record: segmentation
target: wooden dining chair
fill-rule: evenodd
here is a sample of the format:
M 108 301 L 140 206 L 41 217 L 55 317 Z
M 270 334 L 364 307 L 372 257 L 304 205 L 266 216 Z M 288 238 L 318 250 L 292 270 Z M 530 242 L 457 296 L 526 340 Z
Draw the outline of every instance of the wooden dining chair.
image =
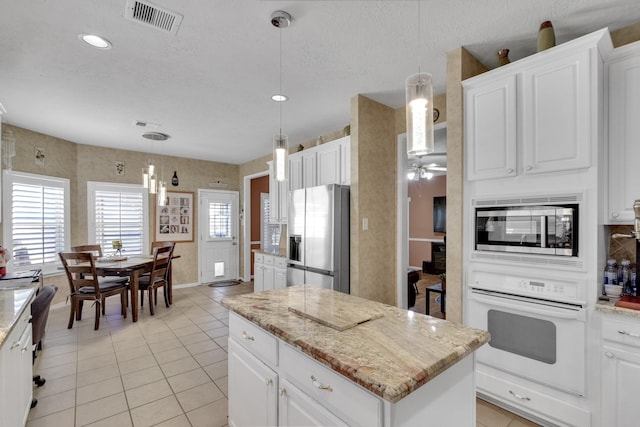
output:
M 155 248 L 170 247 L 175 248 L 175 242 L 171 241 L 153 241 L 151 244 L 151 248 L 150 252 L 153 256 Z M 169 262 L 169 267 L 167 268 L 166 275 L 166 279 L 169 287 L 171 286 L 171 282 L 169 279 L 169 275 L 171 272 L 171 258 Z M 144 306 L 143 292 L 141 291 L 140 305 Z M 140 277 L 146 277 L 150 275 L 148 271 L 147 273 L 143 273 Z M 157 287 L 154 294 L 154 298 L 157 300 Z M 171 304 L 171 301 L 168 302 Z M 172 253 L 173 256 L 173 250 Z
M 105 311 L 100 309 L 104 306 L 106 296 L 120 295 L 121 299 L 121 314 L 126 318 L 127 309 L 126 305 L 128 285 L 128 278 L 119 278 L 119 281 L 111 277 L 104 280 L 96 274 L 95 263 L 94 259 L 91 253 L 87 252 L 61 252 L 59 255 L 66 273 L 70 287 L 70 295 L 71 305 L 68 329 L 71 329 L 75 320 L 81 320 L 83 303 L 86 300 L 94 302 L 96 308 L 94 329 L 98 331 L 101 311 L 103 315 Z
M 143 275 L 139 277 L 138 285 L 141 293 L 140 298 L 142 302 L 144 299 L 144 291 L 146 290 L 148 294 L 148 299 L 150 310 L 150 314 L 154 316 L 154 305 L 157 305 L 157 288 L 163 287 L 166 308 L 170 307 L 169 300 L 169 282 L 168 277 L 170 264 L 174 246 L 168 246 L 156 247 L 153 252 L 154 259 L 152 269 L 149 275 Z

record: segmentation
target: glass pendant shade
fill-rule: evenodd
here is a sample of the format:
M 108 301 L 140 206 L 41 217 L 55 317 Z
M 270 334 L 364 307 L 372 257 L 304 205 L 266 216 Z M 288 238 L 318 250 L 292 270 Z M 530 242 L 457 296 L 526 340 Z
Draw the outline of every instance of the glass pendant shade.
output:
M 149 180 L 149 193 L 152 194 L 156 194 L 157 192 L 157 188 L 156 183 L 157 185 L 157 179 L 156 175 L 150 175 Z
M 158 206 L 166 206 L 166 199 L 167 195 L 166 182 L 164 181 L 160 181 L 159 186 L 157 198 Z
M 150 178 L 147 168 L 143 168 L 142 170 L 143 172 L 143 176 L 142 174 L 143 180 L 143 184 L 144 188 L 149 188 L 149 184 Z
M 155 167 L 153 163 L 151 162 L 149 162 L 148 168 L 148 172 L 149 176 L 151 176 L 155 175 Z
M 287 167 L 288 161 L 287 157 L 288 153 L 288 139 L 287 135 L 279 134 L 274 135 L 273 142 L 274 142 L 273 149 L 273 168 L 274 176 L 276 181 L 285 181 L 287 178 Z
M 433 111 L 433 99 L 432 78 L 431 74 L 425 73 L 419 73 L 409 76 L 406 80 L 406 117 L 407 151 L 408 155 L 421 156 L 434 152 Z

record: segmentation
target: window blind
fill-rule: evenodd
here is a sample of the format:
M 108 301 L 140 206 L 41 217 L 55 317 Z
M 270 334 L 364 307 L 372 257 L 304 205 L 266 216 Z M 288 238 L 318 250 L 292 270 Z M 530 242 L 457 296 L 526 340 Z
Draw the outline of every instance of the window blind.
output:
M 62 178 L 50 177 L 25 173 L 7 172 L 5 175 L 4 190 L 8 200 L 4 208 L 4 218 L 3 229 L 4 237 L 3 246 L 8 249 L 12 256 L 12 261 L 9 268 L 16 271 L 38 268 L 42 269 L 45 273 L 56 271 L 59 264 L 58 253 L 68 248 L 70 228 L 68 215 L 69 209 L 69 180 Z
M 213 239 L 227 239 L 231 238 L 231 203 L 218 203 L 214 202 L 209 204 L 209 236 Z
M 280 224 L 270 224 L 270 199 L 268 193 L 261 193 L 261 201 L 262 207 L 261 211 L 262 215 L 261 218 L 262 250 L 270 252 L 274 251 L 279 245 L 281 230 Z
M 94 193 L 94 212 L 95 218 L 94 235 L 95 243 L 102 245 L 104 255 L 115 254 L 112 243 L 115 239 L 121 241 L 125 254 L 133 255 L 146 253 L 145 246 L 145 223 L 144 219 L 145 211 L 142 192 L 136 191 L 120 191 L 100 190 L 96 189 Z

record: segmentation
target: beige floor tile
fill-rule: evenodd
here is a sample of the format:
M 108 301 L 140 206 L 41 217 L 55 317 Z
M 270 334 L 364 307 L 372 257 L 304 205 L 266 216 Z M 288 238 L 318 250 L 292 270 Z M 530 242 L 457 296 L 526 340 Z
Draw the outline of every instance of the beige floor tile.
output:
M 201 366 L 205 366 L 222 361 L 227 359 L 227 353 L 222 349 L 217 349 L 194 355 L 195 358 Z
M 216 380 L 220 378 L 224 377 L 228 375 L 228 360 L 223 360 L 219 362 L 204 366 L 203 368 L 207 373 L 212 380 Z
M 152 352 L 148 345 L 138 345 L 140 346 L 124 348 L 116 350 L 116 358 L 119 363 L 123 363 L 133 359 L 136 359 L 146 357 L 150 357 L 152 354 Z
M 220 348 L 218 344 L 214 342 L 209 339 L 205 340 L 207 341 L 202 341 L 191 344 L 185 345 L 188 351 L 193 355 L 203 353 L 209 351 L 216 350 Z
M 216 328 L 205 330 L 205 332 L 209 337 L 214 338 L 218 338 L 223 336 L 228 335 L 228 327 L 224 326 L 225 325 L 220 324 L 221 326 Z
M 214 341 L 217 344 L 221 347 L 227 347 L 228 345 L 228 335 L 223 335 L 223 336 L 215 338 Z
M 163 422 L 156 425 L 155 427 L 191 427 L 191 424 L 186 416 L 186 415 L 183 414 L 179 416 Z
M 85 386 L 77 389 L 76 405 L 80 405 L 120 393 L 124 391 L 121 377 L 117 377 Z
M 80 373 L 81 372 L 90 371 L 112 364 L 116 362 L 115 352 L 111 351 L 110 353 L 95 357 L 83 360 L 78 360 L 77 372 Z
M 133 372 L 150 368 L 159 365 L 154 357 L 146 357 L 144 358 L 134 359 L 118 364 L 120 371 L 123 376 L 128 375 Z
M 173 395 L 165 398 L 131 410 L 131 414 L 133 421 L 135 427 L 145 427 L 152 426 L 171 419 L 183 414 L 182 410 L 176 398 Z
M 227 399 L 225 398 L 196 409 L 187 413 L 187 416 L 193 427 L 220 427 L 228 424 L 228 420 L 227 416 L 228 412 L 228 406 Z
M 149 343 L 149 347 L 153 353 L 157 353 L 166 351 L 177 348 L 182 348 L 183 344 L 177 337 L 173 336 L 162 340 L 156 341 Z
M 213 382 L 210 382 L 194 387 L 176 394 L 176 396 L 184 411 L 187 412 L 216 401 L 225 397 L 225 396 Z
M 192 322 L 187 319 L 183 325 L 181 322 L 181 327 L 177 328 L 175 326 L 169 325 L 169 326 L 177 337 L 184 337 L 199 333 L 202 333 L 202 330 Z M 186 322 L 189 322 L 188 325 Z M 182 340 L 184 344 L 184 340 Z
M 78 360 L 84 360 L 106 355 L 114 352 L 113 344 L 110 337 L 106 337 L 106 338 L 95 343 L 80 343 L 78 347 Z
M 70 427 L 74 426 L 75 416 L 75 408 L 71 408 L 69 409 L 63 410 L 50 415 L 35 419 L 29 419 L 25 427 Z
M 126 394 L 129 408 L 136 408 L 169 396 L 173 395 L 171 388 L 167 382 L 167 380 L 163 378 L 161 380 L 132 389 L 126 391 Z
M 176 360 L 178 360 L 190 356 L 190 354 L 185 347 L 181 345 L 180 347 L 174 348 L 170 350 L 164 351 L 157 353 L 154 352 L 154 356 L 159 364 L 162 364 Z
M 131 427 L 133 426 L 129 410 L 121 413 L 107 418 L 88 425 L 90 427 Z M 60 427 L 65 427 L 61 425 Z
M 122 376 L 122 381 L 124 385 L 125 390 L 129 390 L 164 379 L 165 376 L 159 366 L 156 365 L 149 368 L 136 371 Z
M 76 389 L 76 375 L 69 375 L 69 376 L 58 378 L 53 379 L 49 379 L 45 377 L 46 381 L 44 385 L 40 387 L 34 387 L 33 389 L 34 397 L 40 399 L 44 397 Z
M 56 346 L 51 345 L 47 337 L 45 337 L 46 345 L 43 345 L 43 349 L 38 353 L 38 358 L 44 357 L 48 357 L 58 355 L 77 352 L 78 347 L 77 342 L 65 344 L 56 345 Z
M 196 360 L 190 356 L 185 358 L 184 358 L 162 364 L 160 367 L 164 373 L 166 377 L 170 377 L 186 372 L 190 371 L 199 367 L 200 366 Z
M 226 396 L 228 396 L 228 378 L 227 376 L 214 380 L 215 383 L 220 389 L 224 394 Z
M 158 325 L 152 327 L 154 328 L 150 330 L 145 330 L 146 326 L 141 327 L 142 332 L 145 340 L 150 344 L 156 343 L 170 339 L 176 339 L 175 334 L 171 330 L 167 330 L 166 324 Z M 157 327 L 160 326 L 160 329 Z
M 67 376 L 76 374 L 77 362 L 73 361 L 73 362 L 49 368 L 38 368 L 36 373 L 48 380 L 53 379 L 59 378 Z
M 116 363 L 111 363 L 111 364 L 98 368 L 88 371 L 82 372 L 77 375 L 77 387 L 81 387 L 99 382 L 104 381 L 108 379 L 120 376 L 120 371 Z
M 126 399 L 124 393 L 120 393 L 76 407 L 76 426 L 78 427 L 87 425 L 113 416 L 128 410 Z
M 57 412 L 75 407 L 76 389 L 71 390 L 49 396 L 47 396 L 38 399 L 38 405 L 30 410 L 28 418 L 31 420 L 50 415 Z
M 77 353 L 69 352 L 70 353 L 65 353 L 49 357 L 43 358 L 39 361 L 39 369 L 46 369 L 72 363 L 77 361 Z
M 169 383 L 175 394 L 196 386 L 210 382 L 211 380 L 203 369 L 199 368 L 168 378 Z

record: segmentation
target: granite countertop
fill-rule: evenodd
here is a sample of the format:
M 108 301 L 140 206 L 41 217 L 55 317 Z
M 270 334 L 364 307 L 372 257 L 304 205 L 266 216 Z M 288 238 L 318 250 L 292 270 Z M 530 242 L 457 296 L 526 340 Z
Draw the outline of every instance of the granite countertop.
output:
M 251 250 L 255 253 L 256 253 L 273 256 L 282 257 L 286 257 L 286 251 L 272 252 L 264 251 L 260 249 L 255 249 Z
M 489 341 L 491 335 L 486 331 L 465 327 L 458 324 L 338 292 L 306 285 L 300 285 L 281 289 L 229 297 L 222 300 L 223 305 L 344 376 L 390 402 L 396 402 L 408 395 Z M 322 308 L 325 319 L 322 323 L 301 316 L 289 308 L 293 307 L 297 310 L 305 306 Z M 341 331 L 324 324 L 352 319 L 356 322 L 366 318 L 373 318 Z
M 628 309 L 630 308 L 617 307 L 614 305 L 616 301 L 604 301 L 598 300 L 595 306 L 596 310 L 609 314 L 616 314 L 625 316 L 630 317 L 634 317 L 640 319 L 640 310 Z
M 29 309 L 30 304 L 35 296 L 35 291 L 37 287 L 37 282 L 31 286 L 18 289 L 4 289 L 0 288 L 0 347 L 3 345 L 7 337 L 11 333 L 16 322 L 23 313 L 25 309 Z

